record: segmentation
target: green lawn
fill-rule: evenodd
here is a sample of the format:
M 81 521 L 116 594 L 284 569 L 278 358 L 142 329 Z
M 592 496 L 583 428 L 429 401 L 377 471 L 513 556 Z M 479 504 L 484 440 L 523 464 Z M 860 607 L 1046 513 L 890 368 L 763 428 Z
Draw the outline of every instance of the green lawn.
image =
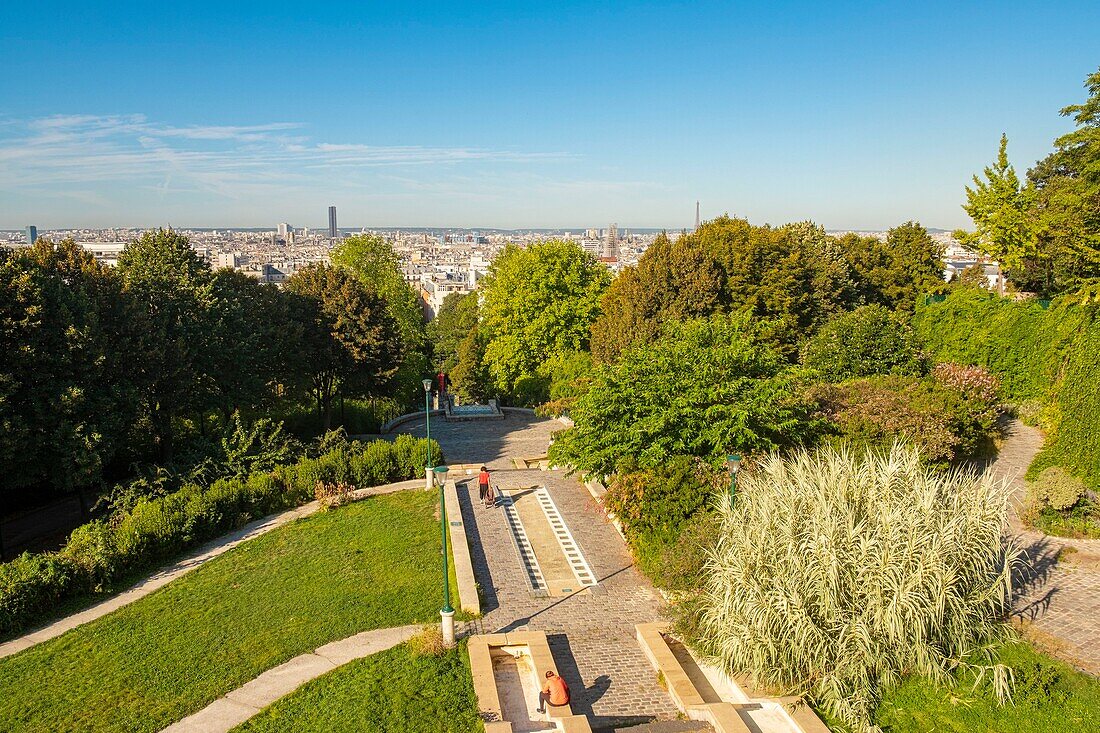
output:
M 1015 669 L 1017 684 L 1013 704 L 999 706 L 988 687 L 963 683 L 944 689 L 922 679 L 911 679 L 886 693 L 874 721 L 888 733 L 1056 733 L 1100 731 L 1100 680 L 1076 672 L 1066 665 L 1038 653 L 1024 642 L 1006 646 L 1001 652 L 1001 661 Z
M 440 540 L 434 493 L 408 491 L 367 500 L 329 512 L 316 514 L 249 541 L 140 601 L 56 639 L 0 661 L 0 731 L 156 731 L 198 709 L 268 669 L 296 655 L 360 631 L 438 619 Z
M 413 655 L 406 643 L 392 649 L 343 666 L 309 683 L 296 692 L 277 702 L 237 728 L 232 733 L 316 732 L 346 733 L 471 733 L 482 730 L 464 644 L 440 657 Z

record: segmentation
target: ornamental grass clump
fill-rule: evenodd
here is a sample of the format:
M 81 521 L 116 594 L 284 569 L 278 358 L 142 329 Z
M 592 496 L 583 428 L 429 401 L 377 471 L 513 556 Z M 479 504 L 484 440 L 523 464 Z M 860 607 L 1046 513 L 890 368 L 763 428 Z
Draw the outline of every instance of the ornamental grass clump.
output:
M 1012 633 L 1004 619 L 1011 593 L 1011 573 L 1019 554 L 1002 536 L 1010 491 L 1003 482 L 958 471 L 941 472 L 923 465 L 917 450 L 896 445 L 889 451 L 860 454 L 826 448 L 782 458 L 774 455 L 739 477 L 736 501 L 720 497 L 721 534 L 707 561 L 700 645 L 733 674 L 750 676 L 760 685 L 802 695 L 855 730 L 876 731 L 871 719 L 883 687 L 913 673 L 944 682 L 963 669 L 977 674 L 978 680 L 991 680 L 999 698 L 1007 701 L 1012 678 L 1007 668 L 993 663 L 993 650 Z

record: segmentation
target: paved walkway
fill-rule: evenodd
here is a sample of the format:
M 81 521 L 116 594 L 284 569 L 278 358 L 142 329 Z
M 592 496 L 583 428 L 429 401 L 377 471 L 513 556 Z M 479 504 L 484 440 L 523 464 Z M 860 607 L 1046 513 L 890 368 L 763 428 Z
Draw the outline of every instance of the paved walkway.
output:
M 344 664 L 386 650 L 411 638 L 420 630 L 421 626 L 411 625 L 363 632 L 347 638 L 327 644 L 310 653 L 303 654 L 267 671 L 244 685 L 220 698 L 203 709 L 165 728 L 163 733 L 226 733 L 253 716 L 282 697 L 291 693 L 306 683 Z
M 147 577 L 125 591 L 89 608 L 4 643 L 0 645 L 0 659 L 9 656 L 61 635 L 68 631 L 95 620 L 142 598 L 240 544 L 300 518 L 316 512 L 319 508 L 318 502 L 314 502 L 254 521 L 237 530 L 201 546 L 182 560 Z M 406 489 L 423 487 L 423 480 L 419 479 L 360 490 L 353 493 L 354 500 Z
M 587 715 L 594 730 L 675 718 L 678 711 L 636 642 L 634 624 L 659 620 L 662 599 L 646 578 L 635 569 L 625 543 L 580 482 L 562 471 L 512 470 L 510 457 L 544 455 L 552 433 L 565 428 L 558 422 L 510 412 L 505 421 L 450 423 L 432 420 L 432 437 L 440 442 L 450 463 L 488 463 L 498 488 L 519 490 L 544 485 L 598 580 L 598 587 L 558 597 L 536 596 L 531 591 L 502 509 L 485 509 L 478 503 L 476 478 L 458 476 L 458 492 L 465 526 L 470 534 L 473 566 L 483 594 L 484 617 L 467 625 L 466 633 L 488 633 L 526 628 L 546 632 L 559 671 L 571 687 L 574 712 Z M 401 430 L 423 436 L 423 422 L 402 426 Z
M 535 595 L 531 591 L 501 508 L 486 509 L 479 505 L 474 478 L 458 485 L 464 524 L 476 538 L 471 547 L 474 570 L 483 592 L 485 615 L 466 629 L 471 633 L 490 633 L 524 628 L 545 632 L 559 669 L 573 692 L 573 712 L 588 715 L 594 729 L 675 717 L 677 708 L 659 683 L 635 638 L 634 624 L 660 619 L 661 597 L 633 565 L 628 550 L 615 529 L 604 518 L 584 486 L 561 471 L 514 470 L 494 473 L 497 486 L 505 490 L 545 486 L 597 579 L 598 586 L 564 595 Z
M 448 423 L 441 416 L 431 420 L 431 437 L 440 442 L 448 464 L 482 463 L 493 469 L 512 469 L 512 457 L 528 457 L 545 455 L 553 432 L 564 430 L 565 426 L 555 420 L 539 418 L 527 412 L 508 409 L 504 420 L 468 421 Z M 422 418 L 400 425 L 393 433 L 408 433 L 418 437 L 425 437 L 424 422 Z
M 1009 527 L 1031 566 L 1018 576 L 1013 615 L 1027 623 L 1041 644 L 1076 667 L 1093 675 L 1100 675 L 1100 540 L 1077 540 L 1052 537 L 1025 528 L 1016 513 L 1026 500 L 1027 487 L 1023 477 L 1028 467 L 1043 445 L 1043 434 L 1038 430 L 1015 420 L 1008 425 L 1006 440 L 996 458 L 986 470 L 1012 483 L 1015 489 Z

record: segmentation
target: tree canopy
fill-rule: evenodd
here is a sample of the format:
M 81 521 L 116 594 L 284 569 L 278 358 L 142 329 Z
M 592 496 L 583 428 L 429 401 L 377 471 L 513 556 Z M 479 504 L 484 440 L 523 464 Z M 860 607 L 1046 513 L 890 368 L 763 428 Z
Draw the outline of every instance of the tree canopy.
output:
M 975 231 L 956 233 L 959 239 L 998 261 L 1006 268 L 1008 278 L 1019 288 L 1048 297 L 1094 284 L 1100 279 L 1100 74 L 1100 69 L 1087 77 L 1085 84 L 1089 96 L 1084 103 L 1066 106 L 1059 113 L 1074 120 L 1076 129 L 1055 139 L 1053 151 L 1028 171 L 1026 182 L 1020 181 L 1007 157 L 1007 140 L 1003 135 L 996 162 L 984 171 L 984 180 L 975 175 L 973 188 L 966 188 L 967 202 L 963 207 L 974 221 Z
M 336 397 L 380 395 L 398 369 L 402 351 L 398 324 L 388 312 L 383 299 L 346 270 L 318 263 L 297 271 L 286 283 L 286 290 L 297 297 L 293 307 L 303 326 L 302 352 L 312 391 L 323 417 L 325 430 L 331 426 L 332 401 Z
M 911 310 L 918 296 L 942 289 L 942 250 L 919 224 L 909 222 L 890 230 L 886 241 L 852 234 L 838 239 L 827 235 L 819 226 L 806 222 L 778 227 L 754 226 L 743 220 L 723 216 L 672 242 L 662 235 L 643 255 L 635 267 L 626 268 L 613 283 L 604 298 L 601 315 L 592 328 L 592 353 L 599 361 L 611 361 L 632 344 L 652 341 L 665 321 L 693 319 L 719 313 L 744 313 L 761 324 L 760 333 L 788 359 L 796 358 L 797 343 L 837 314 L 868 302 Z
M 643 467 L 655 466 L 675 455 L 692 455 L 720 461 L 728 452 L 756 452 L 800 443 L 813 435 L 817 427 L 809 405 L 798 395 L 795 374 L 775 349 L 758 340 L 745 316 L 715 316 L 709 319 L 667 323 L 657 341 L 629 348 L 616 363 L 600 366 L 592 375 L 588 389 L 576 399 L 570 414 L 576 423 L 553 444 L 551 455 L 557 463 L 572 465 L 586 473 L 612 474 L 621 460 L 630 457 Z
M 531 245 L 525 248 L 510 244 L 494 259 L 482 287 L 479 330 L 485 342 L 484 358 L 488 376 L 493 388 L 503 393 L 510 393 L 521 378 L 533 376 L 543 362 L 562 352 L 589 349 L 590 330 L 600 311 L 600 299 L 611 280 L 609 270 L 572 242 L 550 241 Z

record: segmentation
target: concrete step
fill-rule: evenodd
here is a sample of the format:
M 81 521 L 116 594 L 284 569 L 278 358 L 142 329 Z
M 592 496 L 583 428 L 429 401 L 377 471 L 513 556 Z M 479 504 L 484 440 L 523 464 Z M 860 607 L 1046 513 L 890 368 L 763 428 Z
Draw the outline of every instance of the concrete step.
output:
M 634 726 L 609 729 L 603 729 L 596 733 L 674 733 L 707 732 L 713 731 L 710 725 L 704 721 L 684 720 L 677 720 L 673 721 L 657 721 Z

